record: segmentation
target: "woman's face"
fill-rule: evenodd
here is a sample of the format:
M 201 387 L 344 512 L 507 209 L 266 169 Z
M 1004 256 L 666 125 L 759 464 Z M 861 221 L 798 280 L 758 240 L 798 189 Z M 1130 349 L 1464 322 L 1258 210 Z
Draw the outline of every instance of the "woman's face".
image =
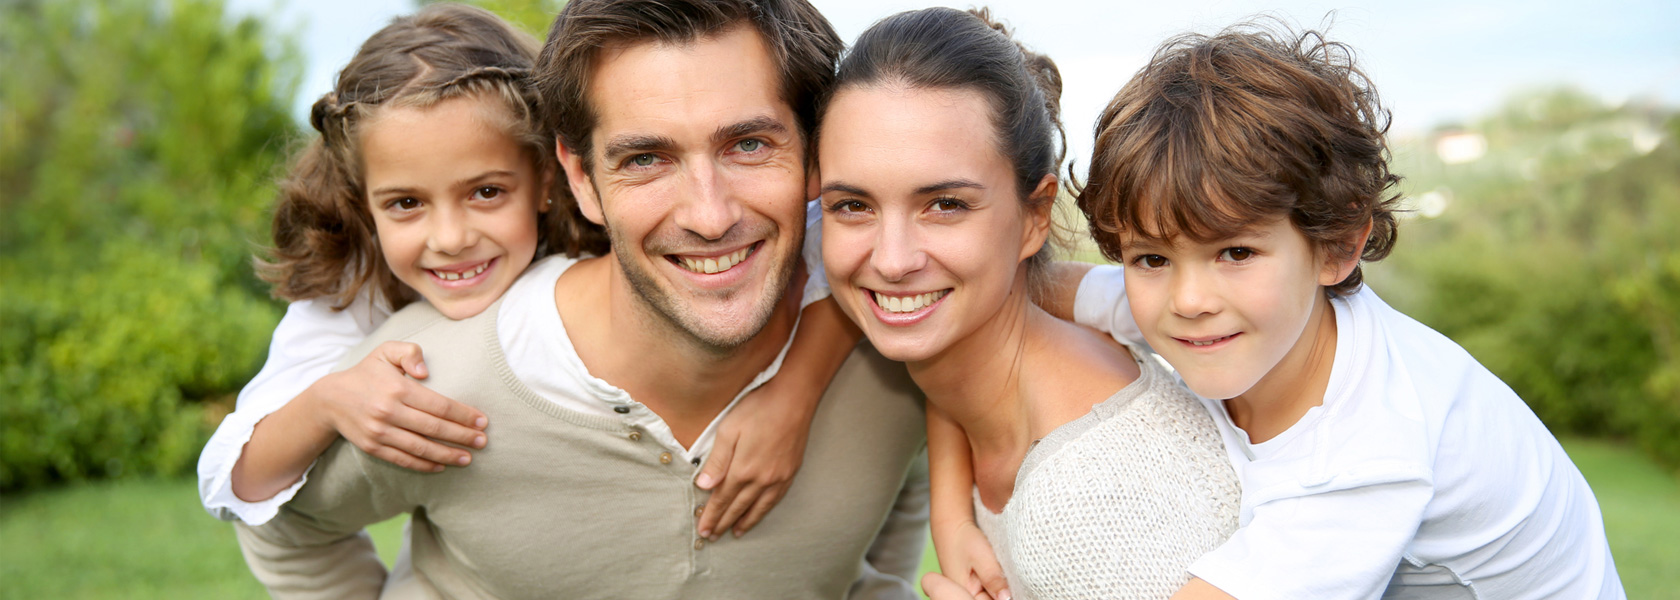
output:
M 1000 153 L 988 105 L 980 94 L 970 90 L 912 89 L 898 84 L 845 88 L 833 99 L 822 124 L 819 147 L 823 210 L 823 259 L 835 299 L 883 355 L 899 361 L 919 361 L 934 357 L 978 330 L 997 315 L 1012 292 L 1025 292 L 1023 260 L 1038 251 L 1047 231 L 1048 211 L 1029 211 L 1019 198 L 1010 162 Z

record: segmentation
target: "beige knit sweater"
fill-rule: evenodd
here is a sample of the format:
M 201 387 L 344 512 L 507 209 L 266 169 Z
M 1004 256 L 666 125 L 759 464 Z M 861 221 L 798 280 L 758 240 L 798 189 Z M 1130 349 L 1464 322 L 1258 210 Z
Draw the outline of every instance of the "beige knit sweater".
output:
M 423 303 L 399 312 L 345 360 L 350 363 L 387 339 L 413 341 L 423 348 L 430 372 L 426 385 L 487 413 L 491 443 L 475 454 L 472 466 L 427 475 L 395 467 L 340 440 L 319 459 L 303 488 L 272 522 L 262 527 L 237 526 L 249 565 L 276 598 L 375 597 L 386 580 L 384 569 L 355 536 L 366 525 L 411 512 L 411 556 L 412 575 L 393 579 L 387 598 L 843 598 L 860 578 L 865 553 L 894 503 L 909 467 L 925 442 L 922 398 L 901 366 L 860 345 L 836 376 L 815 416 L 802 468 L 781 503 L 747 536 L 710 542 L 696 537 L 696 514 L 707 498 L 691 481 L 698 467 L 671 457 L 660 445 L 618 420 L 569 411 L 534 394 L 514 377 L 503 356 L 494 330 L 498 306 L 464 321 L 449 321 Z M 850 597 L 897 597 L 902 588 L 872 594 L 865 579 Z
M 1237 528 L 1241 495 L 1238 480 L 1227 458 L 1218 429 L 1204 407 L 1147 351 L 1132 349 L 1141 369 L 1140 378 L 1093 408 L 1091 412 L 1052 431 L 1029 450 L 1016 477 L 1013 495 L 1001 514 L 990 513 L 975 494 L 976 518 L 1004 568 L 1014 597 L 1019 600 L 1166 599 L 1189 580 L 1188 565 L 1224 542 Z

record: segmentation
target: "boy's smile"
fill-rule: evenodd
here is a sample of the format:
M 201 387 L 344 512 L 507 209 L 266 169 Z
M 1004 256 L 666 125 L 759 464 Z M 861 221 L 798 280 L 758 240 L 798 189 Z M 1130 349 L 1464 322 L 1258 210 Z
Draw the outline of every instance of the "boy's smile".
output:
M 1237 234 L 1207 243 L 1180 236 L 1167 243 L 1123 233 L 1127 295 L 1134 315 L 1147 341 L 1176 369 L 1193 392 L 1211 399 L 1226 400 L 1239 426 L 1249 429 L 1245 416 L 1249 406 L 1305 403 L 1300 410 L 1322 402 L 1322 389 L 1312 392 L 1318 373 L 1327 376 L 1334 354 L 1334 319 L 1323 287 L 1339 281 L 1338 272 L 1287 219 L 1277 218 L 1253 225 Z

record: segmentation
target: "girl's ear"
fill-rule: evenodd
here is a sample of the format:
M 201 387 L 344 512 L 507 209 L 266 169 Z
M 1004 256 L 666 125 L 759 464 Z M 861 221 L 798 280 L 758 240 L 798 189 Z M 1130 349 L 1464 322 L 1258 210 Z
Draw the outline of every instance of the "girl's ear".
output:
M 581 156 L 570 151 L 558 138 L 555 143 L 556 153 L 570 189 L 580 211 L 588 220 L 597 225 L 604 226 L 600 200 L 596 194 L 591 178 L 581 164 Z
M 1038 253 L 1046 242 L 1052 223 L 1053 212 L 1057 191 L 1058 180 L 1055 174 L 1046 174 L 1028 198 L 1023 228 L 1022 246 L 1018 260 L 1024 260 Z
M 1344 240 L 1342 247 L 1352 249 L 1346 254 L 1334 252 L 1324 252 L 1324 264 L 1319 277 L 1319 285 L 1327 287 L 1335 285 L 1345 280 L 1359 264 L 1364 248 L 1375 223 L 1368 219 L 1363 226 L 1352 235 L 1351 239 Z

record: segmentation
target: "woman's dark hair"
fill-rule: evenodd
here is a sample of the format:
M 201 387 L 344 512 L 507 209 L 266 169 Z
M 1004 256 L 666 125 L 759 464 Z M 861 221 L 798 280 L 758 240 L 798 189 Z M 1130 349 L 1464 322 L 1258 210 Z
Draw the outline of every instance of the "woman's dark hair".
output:
M 482 97 L 505 109 L 492 117 L 521 145 L 538 170 L 555 172 L 555 188 L 565 188 L 549 138 L 541 133 L 529 73 L 538 48 L 536 41 L 485 10 L 455 4 L 433 4 L 410 16 L 400 17 L 370 37 L 338 76 L 336 88 L 314 103 L 309 121 L 320 134 L 296 155 L 289 173 L 281 182 L 273 225 L 274 245 L 267 260 L 258 259 L 259 276 L 274 285 L 274 295 L 289 300 L 329 297 L 337 310 L 349 306 L 369 285 L 395 309 L 410 301 L 410 292 L 390 271 L 378 246 L 373 218 L 366 199 L 359 144 L 360 126 L 385 106 L 425 108 L 452 98 Z M 574 256 L 580 249 L 557 210 L 549 210 L 539 221 L 539 256 L 561 251 Z
M 987 8 L 967 11 L 937 7 L 900 13 L 881 20 L 864 32 L 840 63 L 835 85 L 829 98 L 847 88 L 899 83 L 913 88 L 974 90 L 984 97 L 990 107 L 1000 152 L 1012 163 L 1018 196 L 1026 202 L 1044 176 L 1057 174 L 1064 153 L 1065 133 L 1058 114 L 1062 80 L 1054 61 L 1028 50 L 1013 40 L 1008 29 L 993 20 Z M 1049 243 L 1029 261 L 1029 274 L 1037 278 L 1053 252 Z
M 1122 88 L 1099 117 L 1088 182 L 1076 193 L 1079 207 L 1089 219 L 1093 238 L 1106 257 L 1121 262 L 1120 231 L 1164 242 L 1180 234 L 1205 242 L 1228 237 L 1256 222 L 1284 216 L 1317 248 L 1339 258 L 1351 257 L 1358 243 L 1352 240 L 1367 223 L 1373 224 L 1359 257 L 1368 262 L 1382 259 L 1391 251 L 1398 231 L 1394 211 L 1400 195 L 1392 190 L 1400 178 L 1388 171 L 1385 135 L 1390 120 L 1374 88 L 1355 64 L 1352 50 L 1312 30 L 1297 34 L 1281 23 L 1271 28 L 1244 22 L 1212 36 L 1183 35 L 1164 42 L 1151 61 Z M 1345 280 L 1326 288 L 1330 294 L 1349 294 L 1361 286 L 1362 272 L 1357 266 Z

